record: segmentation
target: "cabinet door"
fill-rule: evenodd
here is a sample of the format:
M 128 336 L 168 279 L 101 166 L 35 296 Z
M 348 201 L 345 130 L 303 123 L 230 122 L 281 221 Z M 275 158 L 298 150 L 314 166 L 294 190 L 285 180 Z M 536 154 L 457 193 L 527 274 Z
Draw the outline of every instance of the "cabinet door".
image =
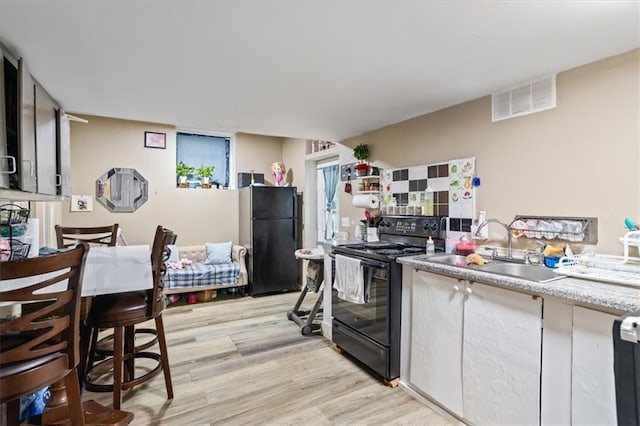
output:
M 20 124 L 19 143 L 19 158 L 17 166 L 20 178 L 20 189 L 29 192 L 37 192 L 36 169 L 35 123 L 35 95 L 34 82 L 25 65 L 22 59 L 19 62 L 19 69 L 18 73 L 20 80 L 19 93 L 21 112 L 19 119 Z
M 539 424 L 540 389 L 541 329 L 542 299 L 487 285 L 472 283 L 464 307 L 464 336 L 462 365 L 464 417 L 473 423 L 478 425 L 487 424 Z
M 59 180 L 58 195 L 69 196 L 71 195 L 71 183 L 70 178 L 71 164 L 70 141 L 70 125 L 68 117 L 60 108 L 58 111 L 58 144 L 57 148 L 58 156 L 58 166 Z
M 549 297 L 544 299 L 544 321 L 542 349 L 541 394 L 541 425 L 571 425 L 571 386 L 572 318 L 573 306 Z
M 58 191 L 57 186 L 58 181 L 57 172 L 57 128 L 56 124 L 57 106 L 53 100 L 39 84 L 35 84 L 35 111 L 37 159 L 37 190 L 39 194 L 56 195 Z
M 578 425 L 613 425 L 617 424 L 615 393 L 615 382 L 613 366 L 613 348 L 612 327 L 616 316 L 580 307 L 573 307 L 572 393 L 571 403 L 572 413 L 572 423 Z
M 409 378 L 412 384 L 459 416 L 463 415 L 461 366 L 462 358 L 462 324 L 464 283 L 456 279 L 417 270 L 414 274 L 412 309 Z
M 15 159 L 9 157 L 7 135 L 5 104 L 6 104 L 5 92 L 4 61 L 4 57 L 1 44 L 0 47 L 0 188 L 9 189 L 9 176 L 14 166 Z

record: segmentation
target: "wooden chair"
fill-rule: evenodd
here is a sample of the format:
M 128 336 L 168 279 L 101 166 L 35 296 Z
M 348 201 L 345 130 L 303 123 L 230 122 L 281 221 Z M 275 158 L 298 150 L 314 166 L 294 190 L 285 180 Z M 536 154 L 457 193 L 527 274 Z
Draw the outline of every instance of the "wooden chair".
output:
M 122 401 L 122 391 L 129 389 L 148 381 L 163 371 L 168 399 L 174 399 L 162 315 L 165 305 L 162 278 L 166 270 L 165 263 L 168 257 L 167 245 L 176 241 L 176 234 L 158 225 L 156 231 L 151 254 L 151 260 L 153 276 L 153 289 L 145 292 L 132 292 L 100 296 L 94 299 L 86 324 L 91 328 L 92 336 L 85 379 L 86 390 L 101 392 L 113 392 L 113 409 L 120 409 Z M 97 341 L 96 336 L 100 329 L 109 329 L 114 328 L 113 341 L 110 345 L 113 349 L 111 357 L 94 364 L 94 360 L 97 348 L 103 340 Z M 154 340 L 143 345 L 135 346 L 136 325 L 152 319 L 155 321 Z M 135 360 L 139 358 L 153 359 L 157 362 L 155 367 L 136 378 Z M 98 382 L 102 375 L 102 367 L 113 363 L 113 384 L 102 384 Z M 158 340 L 159 353 L 145 351 Z
M 17 414 L 19 410 L 19 398 L 33 393 L 64 378 L 67 391 L 71 421 L 75 425 L 84 425 L 84 417 L 76 368 L 79 360 L 79 324 L 82 278 L 88 245 L 82 244 L 73 250 L 34 258 L 0 262 L 0 281 L 28 278 L 34 283 L 24 287 L 0 292 L 0 301 L 21 304 L 22 312 L 19 317 L 0 321 L 0 400 L 2 404 L 3 424 L 18 424 L 18 417 L 6 419 L 7 413 Z M 39 290 L 54 285 L 58 285 L 44 293 Z M 11 286 L 3 282 L 3 289 Z
M 55 228 L 57 244 L 57 248 L 61 249 L 69 247 L 81 242 L 87 243 L 91 246 L 116 246 L 119 226 L 118 223 L 111 225 L 88 227 L 79 227 L 56 225 Z M 80 331 L 81 335 L 80 340 L 80 352 L 81 356 L 80 363 L 78 367 L 78 373 L 81 378 L 84 377 L 87 359 L 86 360 L 91 337 L 89 333 L 89 328 L 81 320 Z M 110 353 L 108 348 L 103 348 L 99 353 Z
M 112 225 L 93 227 L 75 227 L 56 225 L 55 228 L 58 248 L 64 248 L 75 245 L 79 242 L 86 242 L 91 245 L 110 246 L 115 246 L 117 242 L 117 237 L 119 225 L 117 223 Z

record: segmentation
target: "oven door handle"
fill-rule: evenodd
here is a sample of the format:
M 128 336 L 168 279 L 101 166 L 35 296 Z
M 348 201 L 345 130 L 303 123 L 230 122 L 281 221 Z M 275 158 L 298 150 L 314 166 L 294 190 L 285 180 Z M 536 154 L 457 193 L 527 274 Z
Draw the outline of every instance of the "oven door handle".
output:
M 386 269 L 389 265 L 386 263 L 378 262 L 370 260 L 365 260 L 362 258 L 355 256 L 349 256 L 343 255 L 343 256 L 352 258 L 360 260 L 361 264 L 365 266 L 375 267 L 377 268 Z M 335 259 L 335 254 L 330 252 L 329 256 L 334 259 Z

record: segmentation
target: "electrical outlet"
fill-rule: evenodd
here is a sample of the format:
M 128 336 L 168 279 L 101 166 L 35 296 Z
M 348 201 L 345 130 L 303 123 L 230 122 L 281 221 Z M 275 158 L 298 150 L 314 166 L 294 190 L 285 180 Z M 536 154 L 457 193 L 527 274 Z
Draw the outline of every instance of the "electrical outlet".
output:
M 350 225 L 350 221 L 349 217 L 341 217 L 341 226 L 344 227 L 349 227 Z

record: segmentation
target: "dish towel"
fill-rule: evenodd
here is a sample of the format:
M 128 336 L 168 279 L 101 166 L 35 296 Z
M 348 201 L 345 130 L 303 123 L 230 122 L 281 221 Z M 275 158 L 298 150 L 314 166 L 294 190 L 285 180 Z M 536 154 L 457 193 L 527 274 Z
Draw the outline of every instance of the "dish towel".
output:
M 335 259 L 335 268 L 336 274 L 333 286 L 337 291 L 340 299 L 354 303 L 361 304 L 365 304 L 365 292 L 363 274 L 362 268 L 360 260 L 336 254 Z

